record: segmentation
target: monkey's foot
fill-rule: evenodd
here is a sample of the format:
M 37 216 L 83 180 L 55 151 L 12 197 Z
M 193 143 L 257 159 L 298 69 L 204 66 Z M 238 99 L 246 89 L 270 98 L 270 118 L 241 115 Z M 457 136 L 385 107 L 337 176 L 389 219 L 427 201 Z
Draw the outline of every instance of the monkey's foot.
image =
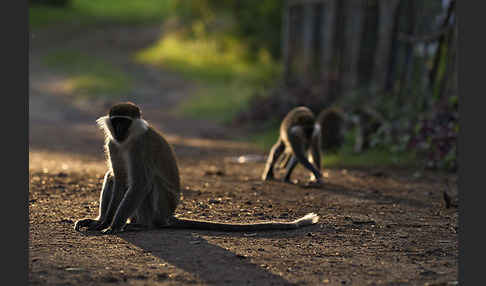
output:
M 319 179 L 320 180 L 311 181 L 305 184 L 304 187 L 307 188 L 320 188 L 324 186 L 324 181 L 323 181 Z
M 273 173 L 267 173 L 263 175 L 262 176 L 262 180 L 265 181 L 269 181 L 274 179 L 274 177 Z
M 140 231 L 149 229 L 149 227 L 145 225 L 134 223 L 129 223 L 127 224 L 126 224 L 123 230 L 124 231 Z
M 298 179 L 292 180 L 291 181 L 290 177 L 285 177 L 281 180 L 285 183 L 297 185 L 295 184 L 299 184 L 300 181 Z

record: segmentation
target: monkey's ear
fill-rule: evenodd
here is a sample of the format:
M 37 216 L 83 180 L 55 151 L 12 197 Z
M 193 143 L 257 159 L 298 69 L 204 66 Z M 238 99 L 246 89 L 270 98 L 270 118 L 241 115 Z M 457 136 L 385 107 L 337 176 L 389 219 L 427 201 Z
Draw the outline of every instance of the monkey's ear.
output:
M 98 118 L 97 117 L 96 122 L 97 124 L 100 129 L 104 129 L 104 128 L 107 123 L 107 119 L 109 119 L 109 116 L 103 116 Z
M 109 116 L 102 116 L 97 119 L 96 122 L 98 126 L 104 133 L 106 137 L 106 138 L 113 139 L 112 133 L 113 129 L 111 123 L 109 119 Z

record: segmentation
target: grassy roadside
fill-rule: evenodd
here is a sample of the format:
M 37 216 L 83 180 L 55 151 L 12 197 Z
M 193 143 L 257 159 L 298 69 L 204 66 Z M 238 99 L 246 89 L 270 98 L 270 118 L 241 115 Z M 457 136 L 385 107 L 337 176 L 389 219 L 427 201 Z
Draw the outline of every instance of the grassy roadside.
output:
M 392 152 L 382 149 L 374 149 L 366 150 L 361 153 L 357 154 L 353 152 L 353 147 L 352 142 L 347 141 L 336 153 L 331 153 L 323 152 L 321 160 L 323 166 L 333 168 L 374 167 L 415 167 L 417 162 L 416 155 L 412 152 Z M 259 147 L 259 148 L 268 152 L 278 139 L 279 133 L 279 124 L 273 124 L 273 127 L 263 132 L 256 134 L 249 139 Z
M 248 60 L 246 46 L 236 39 L 226 35 L 212 36 L 198 36 L 188 37 L 176 32 L 167 34 L 151 47 L 138 52 L 134 59 L 140 63 L 161 67 L 178 73 L 187 78 L 200 83 L 201 87 L 195 95 L 180 105 L 177 112 L 193 118 L 207 118 L 224 123 L 228 122 L 240 111 L 246 107 L 251 97 L 257 89 L 261 88 L 264 83 L 270 81 L 278 75 L 280 67 L 278 63 L 273 62 L 265 51 L 260 52 L 257 59 L 252 61 Z

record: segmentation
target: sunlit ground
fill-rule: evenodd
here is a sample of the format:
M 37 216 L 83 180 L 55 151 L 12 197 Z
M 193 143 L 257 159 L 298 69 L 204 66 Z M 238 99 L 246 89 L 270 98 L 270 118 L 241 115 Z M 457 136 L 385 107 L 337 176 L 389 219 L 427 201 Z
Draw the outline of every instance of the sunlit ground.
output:
M 103 157 L 101 154 L 97 159 L 96 157 L 86 156 L 70 153 L 57 152 L 45 150 L 37 150 L 29 147 L 29 171 L 36 171 L 41 170 L 46 173 L 73 172 L 82 172 L 103 174 L 106 170 L 106 165 Z

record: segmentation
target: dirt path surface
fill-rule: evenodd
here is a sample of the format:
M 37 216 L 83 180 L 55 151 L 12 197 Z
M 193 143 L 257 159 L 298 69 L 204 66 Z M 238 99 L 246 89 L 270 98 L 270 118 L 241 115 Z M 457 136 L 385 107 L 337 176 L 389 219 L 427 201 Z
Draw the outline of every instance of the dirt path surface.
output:
M 446 179 L 455 186 L 456 176 L 427 173 L 419 179 L 413 178 L 413 170 L 364 170 L 324 169 L 328 184 L 320 189 L 305 188 L 276 181 L 263 183 L 259 178 L 263 168 L 263 162 L 240 164 L 230 162 L 227 158 L 244 154 L 264 154 L 247 144 L 232 140 L 237 133 L 212 122 L 183 118 L 170 111 L 183 99 L 190 96 L 198 86 L 171 73 L 132 63 L 130 54 L 154 41 L 160 33 L 159 27 L 121 27 L 111 26 L 88 31 L 76 28 L 37 31 L 32 35 L 30 43 L 29 162 L 30 183 L 29 204 L 29 280 L 31 285 L 458 285 L 458 257 L 457 210 L 444 208 L 442 193 Z M 293 231 L 272 231 L 256 233 L 227 233 L 210 231 L 160 230 L 114 235 L 86 235 L 73 231 L 73 224 L 77 219 L 96 216 L 103 174 L 106 170 L 102 150 L 103 138 L 94 121 L 103 114 L 111 102 L 76 102 L 58 86 L 66 75 L 46 67 L 40 59 L 54 48 L 74 49 L 102 56 L 131 75 L 137 90 L 123 97 L 138 103 L 142 108 L 145 118 L 163 132 L 175 149 L 180 167 L 184 197 L 177 213 L 185 217 L 237 222 L 248 222 L 268 219 L 291 220 L 309 212 L 319 213 L 320 220 L 317 225 Z M 307 174 L 298 166 L 294 177 L 302 182 L 307 179 Z

